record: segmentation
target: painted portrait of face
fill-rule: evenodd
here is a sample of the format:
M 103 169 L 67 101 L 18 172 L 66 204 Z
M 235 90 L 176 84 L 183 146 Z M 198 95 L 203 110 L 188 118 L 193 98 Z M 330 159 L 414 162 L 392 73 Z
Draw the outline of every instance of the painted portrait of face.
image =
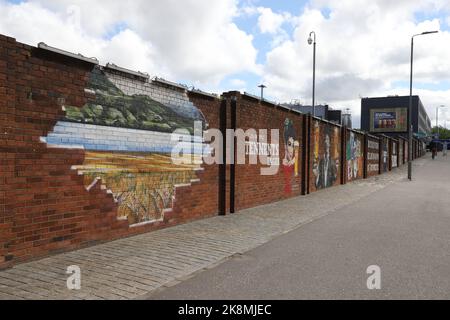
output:
M 296 139 L 296 132 L 294 128 L 293 120 L 286 118 L 284 124 L 284 136 L 285 152 L 285 156 L 283 160 L 283 170 L 285 178 L 285 194 L 289 195 L 292 193 L 294 182 L 293 178 L 298 176 L 299 172 L 299 143 Z
M 295 142 L 293 137 L 289 137 L 287 142 L 286 145 L 286 158 L 288 161 L 292 161 L 294 158 L 294 144 Z
M 294 165 L 296 160 L 296 155 L 295 148 L 299 146 L 298 141 L 296 141 L 296 133 L 293 125 L 293 121 L 291 119 L 287 119 L 285 120 L 284 129 L 285 154 L 284 165 Z

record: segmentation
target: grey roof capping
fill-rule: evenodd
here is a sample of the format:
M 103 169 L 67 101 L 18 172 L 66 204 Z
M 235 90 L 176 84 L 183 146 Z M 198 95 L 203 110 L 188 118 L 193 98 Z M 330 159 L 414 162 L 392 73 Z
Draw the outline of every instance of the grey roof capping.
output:
M 275 108 L 279 108 L 284 109 L 288 111 L 300 114 L 303 114 L 299 111 L 294 109 L 292 109 L 280 103 L 277 103 L 263 98 L 261 101 L 261 97 L 245 92 L 244 91 L 243 95 L 249 97 L 253 99 L 260 100 L 258 101 L 264 102 L 269 104 Z
M 376 135 L 372 134 L 368 133 L 370 132 L 365 132 L 366 135 L 371 138 L 375 139 L 380 140 L 380 137 Z
M 49 46 L 46 44 L 42 42 L 38 43 L 38 48 L 52 52 L 56 53 L 86 62 L 96 65 L 98 65 L 99 61 L 95 58 L 88 58 L 80 54 L 77 54 L 69 52 L 64 50 Z
M 287 110 L 291 112 L 297 112 L 297 111 L 293 109 L 288 107 L 281 104 L 277 104 L 277 107 L 280 108 Z
M 206 96 L 217 99 L 218 97 L 219 99 L 219 95 L 212 93 L 208 93 L 203 91 L 199 89 L 194 88 L 190 90 L 190 92 L 195 93 Z
M 250 97 L 257 100 L 261 100 L 261 97 L 259 97 L 255 95 L 245 92 L 244 91 L 243 95 L 249 97 Z
M 188 91 L 188 87 L 185 85 L 180 84 L 169 81 L 166 80 L 162 78 L 154 77 L 152 80 L 152 81 L 164 84 L 170 86 L 178 88 L 184 90 Z
M 141 78 L 145 80 L 147 80 L 151 77 L 146 73 L 144 73 L 137 71 L 135 71 L 120 67 L 112 63 L 109 63 L 104 67 L 108 69 L 117 71 L 135 76 Z
M 362 134 L 362 135 L 366 134 L 366 132 L 359 129 L 349 128 L 347 128 L 348 130 L 358 134 Z
M 340 124 L 338 124 L 325 119 L 319 118 L 321 117 L 313 116 L 311 114 L 312 119 L 315 120 L 321 121 L 328 124 L 338 127 L 344 127 Z

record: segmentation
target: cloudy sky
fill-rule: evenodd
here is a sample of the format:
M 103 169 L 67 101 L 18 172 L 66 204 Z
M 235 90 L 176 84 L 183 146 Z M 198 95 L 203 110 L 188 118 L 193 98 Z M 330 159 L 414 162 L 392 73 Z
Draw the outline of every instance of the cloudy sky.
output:
M 327 103 L 334 107 L 352 109 L 356 126 L 359 125 L 360 97 L 409 94 L 410 37 L 414 34 L 429 30 L 440 30 L 438 34 L 417 37 L 415 41 L 415 94 L 419 94 L 427 108 L 430 118 L 435 121 L 436 106 L 447 105 L 449 111 L 440 113 L 441 126 L 450 113 L 450 0 L 444 0 L 312 0 L 308 1 L 294 0 L 129 0 L 32 0 L 28 1 L 0 0 L 0 33 L 15 37 L 19 41 L 34 45 L 42 41 L 49 45 L 98 58 L 103 65 L 108 62 L 216 93 L 237 89 L 258 95 L 260 82 L 267 85 L 266 96 L 275 102 L 289 102 L 295 99 L 305 104 L 311 103 L 312 65 L 312 48 L 307 42 L 309 32 L 314 30 L 317 35 L 317 103 Z

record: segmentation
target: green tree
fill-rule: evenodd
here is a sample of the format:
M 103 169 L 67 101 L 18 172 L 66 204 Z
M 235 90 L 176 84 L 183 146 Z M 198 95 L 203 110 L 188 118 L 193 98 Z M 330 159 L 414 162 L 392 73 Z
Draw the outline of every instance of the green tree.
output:
M 450 130 L 445 128 L 441 126 L 439 128 L 439 135 L 440 139 L 450 139 Z M 438 127 L 433 127 L 432 132 L 433 134 L 437 134 L 438 132 Z

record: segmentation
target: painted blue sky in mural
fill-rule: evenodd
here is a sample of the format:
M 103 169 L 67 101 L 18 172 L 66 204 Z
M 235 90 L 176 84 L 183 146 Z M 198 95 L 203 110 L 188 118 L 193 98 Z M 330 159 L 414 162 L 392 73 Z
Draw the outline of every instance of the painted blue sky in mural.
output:
M 259 95 L 257 86 L 261 83 L 267 84 L 266 97 L 277 102 L 289 102 L 296 99 L 307 105 L 311 101 L 312 47 L 307 44 L 308 33 L 313 30 L 317 33 L 317 101 L 338 108 L 352 108 L 357 126 L 359 122 L 360 97 L 408 94 L 409 74 L 409 47 L 411 35 L 426 30 L 439 30 L 440 34 L 417 38 L 415 61 L 415 93 L 420 95 L 427 108 L 430 117 L 434 122 L 436 105 L 450 105 L 450 64 L 448 58 L 448 44 L 450 40 L 450 2 L 446 0 L 371 1 L 351 0 L 336 1 L 328 0 L 216 0 L 171 0 L 161 1 L 135 0 L 131 2 L 112 0 L 106 6 L 104 1 L 52 0 L 0 0 L 0 33 L 11 35 L 20 41 L 36 45 L 39 41 L 71 51 L 97 57 L 104 64 L 112 62 L 124 67 L 147 72 L 152 75 L 217 93 L 235 89 Z M 448 116 L 443 109 L 439 118 L 443 125 Z

